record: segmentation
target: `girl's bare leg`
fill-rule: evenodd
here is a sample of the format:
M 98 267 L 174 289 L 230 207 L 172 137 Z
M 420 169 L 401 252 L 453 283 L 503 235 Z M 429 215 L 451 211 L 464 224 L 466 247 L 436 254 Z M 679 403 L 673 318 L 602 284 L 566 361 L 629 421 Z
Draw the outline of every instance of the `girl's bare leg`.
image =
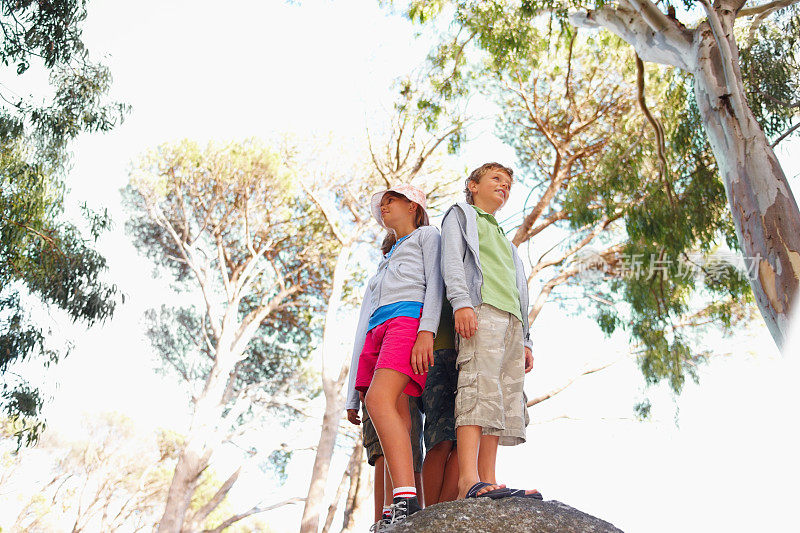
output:
M 400 372 L 380 367 L 375 372 L 366 397 L 367 408 L 379 437 L 393 487 L 415 487 L 410 437 L 411 421 L 407 396 L 402 393 L 411 378 Z

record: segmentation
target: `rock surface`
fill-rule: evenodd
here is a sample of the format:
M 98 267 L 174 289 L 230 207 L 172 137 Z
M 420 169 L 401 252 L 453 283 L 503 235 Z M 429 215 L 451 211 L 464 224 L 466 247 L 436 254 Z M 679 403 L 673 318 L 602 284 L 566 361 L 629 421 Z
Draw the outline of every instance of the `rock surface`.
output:
M 437 504 L 416 513 L 403 522 L 397 524 L 388 529 L 392 533 L 572 533 L 622 533 L 620 529 L 607 522 L 587 514 L 555 500 L 543 501 L 521 498 L 508 498 L 497 500 L 486 498 L 477 498 Z

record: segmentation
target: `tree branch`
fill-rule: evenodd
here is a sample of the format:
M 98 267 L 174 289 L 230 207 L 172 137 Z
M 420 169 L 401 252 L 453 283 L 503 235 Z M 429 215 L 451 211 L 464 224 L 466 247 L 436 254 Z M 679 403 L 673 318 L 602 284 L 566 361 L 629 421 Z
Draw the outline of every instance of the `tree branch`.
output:
M 600 366 L 585 370 L 584 371 L 568 380 L 564 385 L 557 387 L 544 394 L 529 400 L 526 405 L 528 408 L 551 398 L 566 389 L 581 377 L 595 373 L 607 368 L 617 363 L 620 360 L 616 360 Z
M 793 126 L 786 131 L 774 141 L 771 145 L 773 149 L 783 140 L 790 135 L 796 130 L 800 127 L 800 122 L 799 122 Z
M 177 246 L 181 256 L 195 276 L 204 298 L 209 319 L 209 325 L 215 338 L 219 339 L 220 335 L 219 328 L 211 318 L 213 315 L 213 307 L 207 285 L 207 277 L 203 268 L 203 275 L 201 275 L 201 269 L 198 265 L 196 259 L 190 255 L 190 245 L 182 240 L 173 226 L 169 221 L 157 207 L 146 202 L 145 206 L 152 220 L 167 231 Z
M 254 514 L 260 513 L 272 510 L 284 506 L 304 502 L 307 498 L 299 497 L 295 497 L 264 507 L 255 506 L 249 510 L 231 517 L 222 522 L 220 525 L 213 529 L 209 530 L 204 530 L 203 533 L 220 533 L 233 524 Z
M 693 36 L 691 32 L 675 21 L 664 31 L 656 31 L 646 22 L 642 14 L 632 8 L 621 6 L 615 9 L 608 4 L 596 10 L 589 10 L 571 14 L 569 18 L 571 23 L 577 27 L 596 28 L 600 27 L 605 28 L 612 32 L 634 47 L 639 56 L 644 60 L 678 67 L 687 72 L 692 72 L 690 66 L 691 62 L 687 60 L 691 55 Z M 657 25 L 657 16 L 652 22 Z
M 207 516 L 217 508 L 224 499 L 238 478 L 241 471 L 241 466 L 235 471 L 229 477 L 220 487 L 210 500 L 197 511 L 192 517 L 190 522 L 195 524 L 198 527 L 205 520 Z
M 737 18 L 758 15 L 769 15 L 775 11 L 792 5 L 800 1 L 800 0 L 777 0 L 760 5 L 742 9 L 737 13 Z
M 322 531 L 322 533 L 328 533 L 332 524 L 340 499 L 347 481 L 350 477 L 350 472 L 357 467 L 363 456 L 361 439 L 360 436 L 356 439 L 350 459 L 343 473 L 342 478 L 338 486 L 334 497 L 330 504 Z
M 670 203 L 671 207 L 675 208 L 675 200 L 671 185 L 667 178 L 667 163 L 665 155 L 665 135 L 661 121 L 654 117 L 647 106 L 645 98 L 644 64 L 641 58 L 637 54 L 635 58 L 637 70 L 637 99 L 640 107 L 646 118 L 653 128 L 656 142 L 657 154 L 659 162 L 659 175 L 664 185 L 667 196 Z
M 334 216 L 327 207 L 326 208 L 323 204 L 306 183 L 301 182 L 302 188 L 320 210 L 329 226 L 337 239 L 341 245 L 345 245 L 346 241 L 348 240 L 339 228 Z

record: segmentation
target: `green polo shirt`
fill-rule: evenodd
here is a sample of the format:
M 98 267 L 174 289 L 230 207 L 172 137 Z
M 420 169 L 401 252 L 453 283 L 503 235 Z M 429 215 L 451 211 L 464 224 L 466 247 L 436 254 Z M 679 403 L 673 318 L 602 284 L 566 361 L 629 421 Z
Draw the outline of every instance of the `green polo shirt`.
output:
M 477 225 L 478 233 L 480 266 L 483 277 L 483 283 L 481 289 L 481 297 L 483 302 L 513 315 L 522 321 L 520 306 L 520 298 L 516 280 L 516 271 L 510 242 L 506 237 L 493 215 L 487 213 L 473 205 L 477 213 Z

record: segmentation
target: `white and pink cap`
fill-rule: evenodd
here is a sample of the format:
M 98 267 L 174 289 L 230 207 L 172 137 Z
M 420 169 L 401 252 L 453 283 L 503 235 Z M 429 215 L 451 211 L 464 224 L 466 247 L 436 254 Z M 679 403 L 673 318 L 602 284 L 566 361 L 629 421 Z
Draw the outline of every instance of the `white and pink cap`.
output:
M 388 192 L 394 192 L 403 195 L 409 200 L 418 204 L 422 207 L 424 224 L 429 224 L 429 218 L 426 210 L 427 204 L 425 193 L 421 189 L 409 184 L 400 184 L 374 194 L 371 199 L 371 209 L 373 216 L 382 227 L 386 228 L 382 220 L 380 206 L 384 194 Z

